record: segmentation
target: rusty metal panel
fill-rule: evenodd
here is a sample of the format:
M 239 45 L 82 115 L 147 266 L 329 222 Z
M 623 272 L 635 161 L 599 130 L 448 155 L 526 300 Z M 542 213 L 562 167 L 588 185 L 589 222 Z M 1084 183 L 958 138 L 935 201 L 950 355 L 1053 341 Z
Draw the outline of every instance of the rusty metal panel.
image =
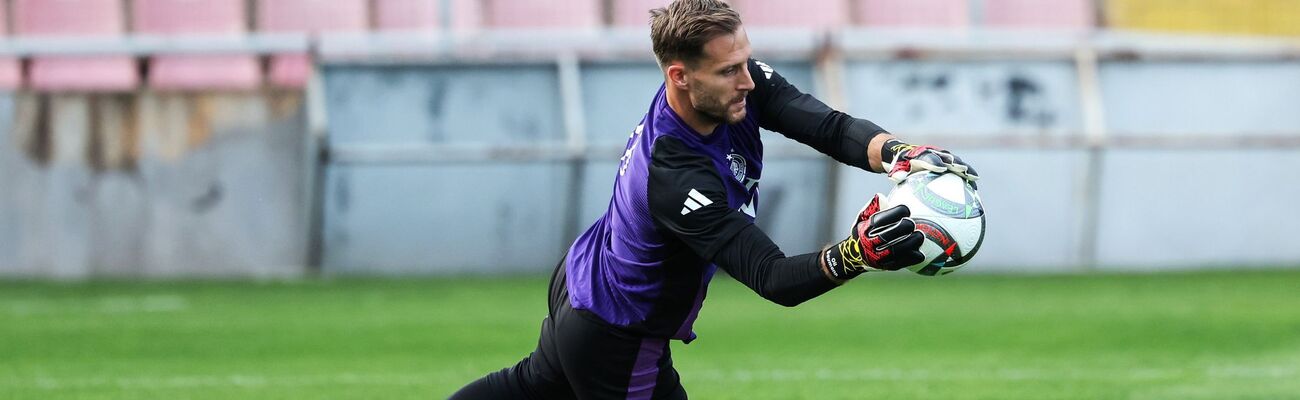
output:
M 36 95 L 4 96 L 0 104 L 0 123 L 7 127 L 2 140 L 17 146 L 0 146 L 0 257 L 0 275 L 73 278 L 94 277 L 297 276 L 305 273 L 307 223 L 299 212 L 307 197 L 302 177 L 309 166 L 303 152 L 303 122 L 291 94 L 163 95 L 139 93 L 126 95 Z

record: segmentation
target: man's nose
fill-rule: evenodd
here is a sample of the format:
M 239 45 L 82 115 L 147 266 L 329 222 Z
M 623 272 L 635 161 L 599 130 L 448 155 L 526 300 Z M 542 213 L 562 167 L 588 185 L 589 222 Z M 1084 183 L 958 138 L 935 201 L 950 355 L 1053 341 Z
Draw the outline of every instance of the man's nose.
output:
M 743 73 L 743 77 L 739 87 L 736 89 L 746 91 L 753 90 L 756 86 L 754 81 L 752 77 L 747 68 L 742 67 Z

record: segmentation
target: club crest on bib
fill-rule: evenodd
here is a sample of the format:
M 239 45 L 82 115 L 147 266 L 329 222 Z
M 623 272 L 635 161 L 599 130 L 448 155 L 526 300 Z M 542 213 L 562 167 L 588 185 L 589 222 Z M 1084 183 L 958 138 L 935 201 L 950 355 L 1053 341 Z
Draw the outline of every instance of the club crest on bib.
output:
M 744 157 L 736 153 L 731 153 L 725 158 L 728 160 L 730 169 L 735 179 L 739 182 L 745 183 L 747 167 L 746 161 Z

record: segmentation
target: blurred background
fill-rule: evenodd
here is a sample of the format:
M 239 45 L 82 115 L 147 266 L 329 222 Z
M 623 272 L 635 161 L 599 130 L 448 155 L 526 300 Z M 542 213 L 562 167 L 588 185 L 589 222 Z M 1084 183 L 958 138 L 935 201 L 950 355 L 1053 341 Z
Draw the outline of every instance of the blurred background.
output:
M 300 277 L 321 274 L 378 275 L 544 272 L 553 267 L 572 240 L 605 210 L 622 147 L 662 81 L 650 51 L 647 10 L 668 3 L 661 0 L 6 0 L 0 15 L 0 278 L 81 278 Z M 1060 272 L 1300 266 L 1300 246 L 1294 246 L 1300 174 L 1300 2 L 1287 0 L 733 0 L 749 31 L 755 54 L 800 88 L 857 117 L 870 119 L 911 142 L 946 146 L 977 167 L 988 217 L 988 235 L 978 257 L 964 271 Z M 769 131 L 758 221 L 788 254 L 809 252 L 841 235 L 849 219 L 873 193 L 888 191 L 886 179 L 836 163 Z
M 667 0 L 0 0 L 0 399 L 440 398 L 493 370 L 514 364 L 536 346 L 549 273 L 573 239 L 605 211 L 623 147 L 663 80 L 649 50 L 648 11 Z M 831 106 L 877 123 L 908 141 L 946 146 L 977 167 L 989 227 L 980 253 L 958 274 L 939 279 L 892 273 L 861 279 L 793 309 L 767 303 L 732 279 L 714 279 L 691 346 L 673 345 L 674 364 L 693 397 L 713 399 L 1300 399 L 1300 213 L 1300 0 L 736 0 L 757 57 Z M 889 191 L 886 178 L 840 165 L 776 133 L 767 132 L 758 222 L 788 254 L 807 253 L 843 236 L 849 220 L 873 193 Z M 847 340 L 810 340 L 847 333 Z

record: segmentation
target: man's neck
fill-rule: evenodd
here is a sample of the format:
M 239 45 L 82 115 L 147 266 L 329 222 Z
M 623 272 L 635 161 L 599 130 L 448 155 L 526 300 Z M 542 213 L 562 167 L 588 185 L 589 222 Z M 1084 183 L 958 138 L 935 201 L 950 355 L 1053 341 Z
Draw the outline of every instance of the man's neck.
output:
M 719 124 L 701 116 L 690 103 L 689 96 L 686 92 L 669 87 L 666 91 L 668 105 L 681 119 L 697 133 L 702 136 L 706 137 L 712 134 Z

